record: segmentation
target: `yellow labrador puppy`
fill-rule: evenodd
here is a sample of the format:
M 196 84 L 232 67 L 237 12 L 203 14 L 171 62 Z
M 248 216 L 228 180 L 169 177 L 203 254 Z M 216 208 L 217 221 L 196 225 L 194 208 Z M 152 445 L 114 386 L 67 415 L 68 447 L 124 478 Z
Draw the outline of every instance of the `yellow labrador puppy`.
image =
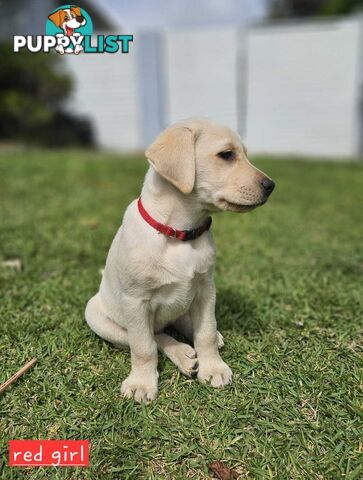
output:
M 228 128 L 202 118 L 193 118 L 173 125 L 161 133 L 146 151 L 150 167 L 146 175 L 140 198 L 129 205 L 109 251 L 99 291 L 87 304 L 85 315 L 87 323 L 96 334 L 117 346 L 129 346 L 131 351 L 131 372 L 121 385 L 122 394 L 139 402 L 156 399 L 158 389 L 157 350 L 161 351 L 187 376 L 197 375 L 200 382 L 210 382 L 213 387 L 223 387 L 231 383 L 233 373 L 220 356 L 218 349 L 223 345 L 223 338 L 217 330 L 215 314 L 216 291 L 213 279 L 213 267 L 215 259 L 215 249 L 210 229 L 211 213 L 222 211 L 247 212 L 265 203 L 274 187 L 274 182 L 249 162 L 239 136 Z M 163 333 L 164 328 L 171 324 L 193 342 L 194 348 Z

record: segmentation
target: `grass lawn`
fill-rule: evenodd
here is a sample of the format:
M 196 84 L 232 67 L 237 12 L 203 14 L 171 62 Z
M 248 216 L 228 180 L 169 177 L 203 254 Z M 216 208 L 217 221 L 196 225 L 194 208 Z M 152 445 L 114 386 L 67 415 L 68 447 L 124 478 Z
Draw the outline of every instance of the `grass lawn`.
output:
M 254 163 L 272 176 L 278 185 L 267 206 L 246 215 L 226 214 L 214 216 L 213 232 L 218 252 L 215 276 L 217 288 L 217 318 L 226 343 L 222 356 L 234 372 L 233 386 L 220 391 L 181 376 L 167 359 L 159 357 L 160 387 L 158 400 L 146 407 L 120 397 L 119 389 L 130 368 L 129 351 L 118 350 L 96 337 L 84 322 L 84 304 L 97 289 L 106 254 L 128 203 L 138 196 L 147 164 L 141 157 L 125 158 L 100 153 L 31 151 L 0 154 L 0 261 L 21 258 L 22 271 L 0 265 L 0 383 L 35 355 L 39 359 L 36 366 L 0 397 L 1 479 L 209 479 L 208 464 L 219 459 L 239 473 L 242 479 L 363 479 L 362 362 L 362 168 L 356 164 L 316 163 L 261 159 Z M 7 466 L 8 440 L 25 438 L 88 439 L 92 442 L 90 469 L 11 469 Z

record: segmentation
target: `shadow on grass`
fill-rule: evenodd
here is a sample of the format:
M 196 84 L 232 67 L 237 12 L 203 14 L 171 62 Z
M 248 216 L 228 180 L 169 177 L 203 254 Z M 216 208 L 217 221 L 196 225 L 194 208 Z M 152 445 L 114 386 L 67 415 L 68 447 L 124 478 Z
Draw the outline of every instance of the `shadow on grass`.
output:
M 217 289 L 216 316 L 219 330 L 230 330 L 245 334 L 256 333 L 264 329 L 266 320 L 258 316 L 256 304 L 251 298 L 241 294 L 238 290 L 231 288 L 227 289 Z

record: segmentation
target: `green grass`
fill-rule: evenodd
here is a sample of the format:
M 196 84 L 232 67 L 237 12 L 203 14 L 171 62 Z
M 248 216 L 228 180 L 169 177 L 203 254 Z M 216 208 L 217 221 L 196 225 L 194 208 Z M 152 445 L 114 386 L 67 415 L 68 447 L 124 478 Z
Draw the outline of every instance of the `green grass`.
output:
M 157 402 L 145 407 L 120 397 L 119 389 L 130 368 L 130 352 L 118 350 L 96 337 L 88 328 L 83 318 L 86 300 L 97 290 L 106 254 L 128 203 L 139 194 L 147 164 L 140 157 L 126 159 L 95 152 L 4 152 L 0 158 L 0 260 L 21 258 L 23 270 L 0 267 L 0 383 L 32 357 L 38 357 L 38 364 L 0 398 L 1 479 L 209 479 L 208 463 L 220 459 L 246 479 L 363 479 L 362 363 L 362 210 L 361 169 L 360 165 L 261 159 L 255 163 L 276 179 L 277 187 L 268 205 L 247 215 L 225 214 L 214 217 L 213 231 L 218 252 L 216 270 L 218 323 L 227 343 L 222 356 L 235 372 L 233 386 L 221 391 L 182 377 L 168 360 L 159 357 L 160 390 Z M 7 466 L 8 440 L 14 438 L 89 439 L 92 444 L 90 469 L 12 469 Z

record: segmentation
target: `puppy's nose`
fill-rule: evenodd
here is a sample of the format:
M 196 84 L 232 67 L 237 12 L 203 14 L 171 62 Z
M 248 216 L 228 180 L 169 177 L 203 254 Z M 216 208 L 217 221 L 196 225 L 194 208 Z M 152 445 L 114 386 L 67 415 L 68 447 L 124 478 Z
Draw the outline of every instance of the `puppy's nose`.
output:
M 77 22 L 82 23 L 84 19 L 84 17 L 82 16 L 77 16 L 76 18 Z
M 266 177 L 261 181 L 261 183 L 264 189 L 265 194 L 268 196 L 271 194 L 275 186 L 275 185 L 274 181 Z

